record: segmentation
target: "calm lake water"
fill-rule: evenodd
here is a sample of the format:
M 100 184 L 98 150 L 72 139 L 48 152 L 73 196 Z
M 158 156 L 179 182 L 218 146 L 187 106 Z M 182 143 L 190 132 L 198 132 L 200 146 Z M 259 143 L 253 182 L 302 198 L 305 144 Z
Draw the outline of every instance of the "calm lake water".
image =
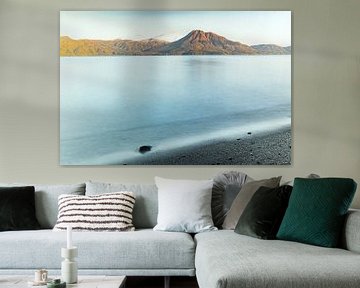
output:
M 111 57 L 60 57 L 60 161 L 62 165 L 84 165 L 126 163 L 126 159 L 139 155 L 137 148 L 143 145 L 152 145 L 154 150 L 163 150 L 219 138 L 240 137 L 248 131 L 268 131 L 291 125 L 291 56 L 133 56 Z

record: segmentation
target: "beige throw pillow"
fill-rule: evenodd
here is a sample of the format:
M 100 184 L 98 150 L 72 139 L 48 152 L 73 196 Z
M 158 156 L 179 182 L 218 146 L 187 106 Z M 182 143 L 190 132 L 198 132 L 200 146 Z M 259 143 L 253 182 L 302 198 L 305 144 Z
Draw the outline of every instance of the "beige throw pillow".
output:
M 279 187 L 280 179 L 281 181 L 281 176 L 272 178 L 249 182 L 243 185 L 240 191 L 237 196 L 234 200 L 224 220 L 222 227 L 228 230 L 234 230 L 239 219 L 245 208 L 256 191 L 262 186 L 266 187 L 273 188 Z

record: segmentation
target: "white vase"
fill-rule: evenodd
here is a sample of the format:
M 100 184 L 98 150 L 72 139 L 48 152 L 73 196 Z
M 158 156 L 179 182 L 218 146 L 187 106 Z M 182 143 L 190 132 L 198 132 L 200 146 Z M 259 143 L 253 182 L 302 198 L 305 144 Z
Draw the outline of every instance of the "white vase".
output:
M 76 258 L 78 254 L 78 250 L 76 246 L 71 248 L 61 248 L 61 255 L 64 259 L 61 264 L 61 279 L 68 284 L 70 284 L 77 283 L 78 273 L 77 263 L 75 260 L 75 256 Z

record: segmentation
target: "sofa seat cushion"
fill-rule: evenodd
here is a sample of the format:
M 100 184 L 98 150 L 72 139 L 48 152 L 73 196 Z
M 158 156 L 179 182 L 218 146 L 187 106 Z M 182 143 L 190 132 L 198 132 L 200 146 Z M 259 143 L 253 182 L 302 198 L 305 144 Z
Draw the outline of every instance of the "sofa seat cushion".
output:
M 73 232 L 73 244 L 78 247 L 78 258 L 77 258 L 79 270 L 86 269 L 124 269 L 194 269 L 194 261 L 195 245 L 191 236 L 185 233 L 152 231 L 152 229 L 146 229 L 130 232 Z M 60 269 L 62 259 L 60 254 L 61 252 L 61 247 L 66 247 L 66 232 L 60 232 L 49 230 L 32 230 L 30 231 L 1 232 L 0 239 L 0 269 L 31 269 L 35 270 L 40 268 L 53 269 Z
M 197 247 L 195 261 L 196 274 L 200 288 L 236 288 L 241 287 L 261 288 L 265 287 L 284 288 L 303 288 L 307 287 L 318 288 L 358 287 L 360 280 L 360 254 L 341 249 L 319 247 L 300 243 L 277 240 L 263 240 L 237 234 L 228 230 L 223 230 L 214 232 L 202 233 L 194 236 Z

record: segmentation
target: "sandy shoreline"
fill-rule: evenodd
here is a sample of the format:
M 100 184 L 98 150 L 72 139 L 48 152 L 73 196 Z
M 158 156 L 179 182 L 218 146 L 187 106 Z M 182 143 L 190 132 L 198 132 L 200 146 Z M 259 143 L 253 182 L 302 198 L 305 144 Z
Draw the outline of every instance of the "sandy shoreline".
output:
M 290 127 L 270 132 L 254 133 L 248 134 L 239 138 L 224 140 L 210 141 L 203 143 L 174 149 L 165 151 L 152 151 L 144 154 L 134 159 L 129 160 L 124 163 L 118 163 L 125 165 L 289 165 L 291 160 L 291 129 Z

